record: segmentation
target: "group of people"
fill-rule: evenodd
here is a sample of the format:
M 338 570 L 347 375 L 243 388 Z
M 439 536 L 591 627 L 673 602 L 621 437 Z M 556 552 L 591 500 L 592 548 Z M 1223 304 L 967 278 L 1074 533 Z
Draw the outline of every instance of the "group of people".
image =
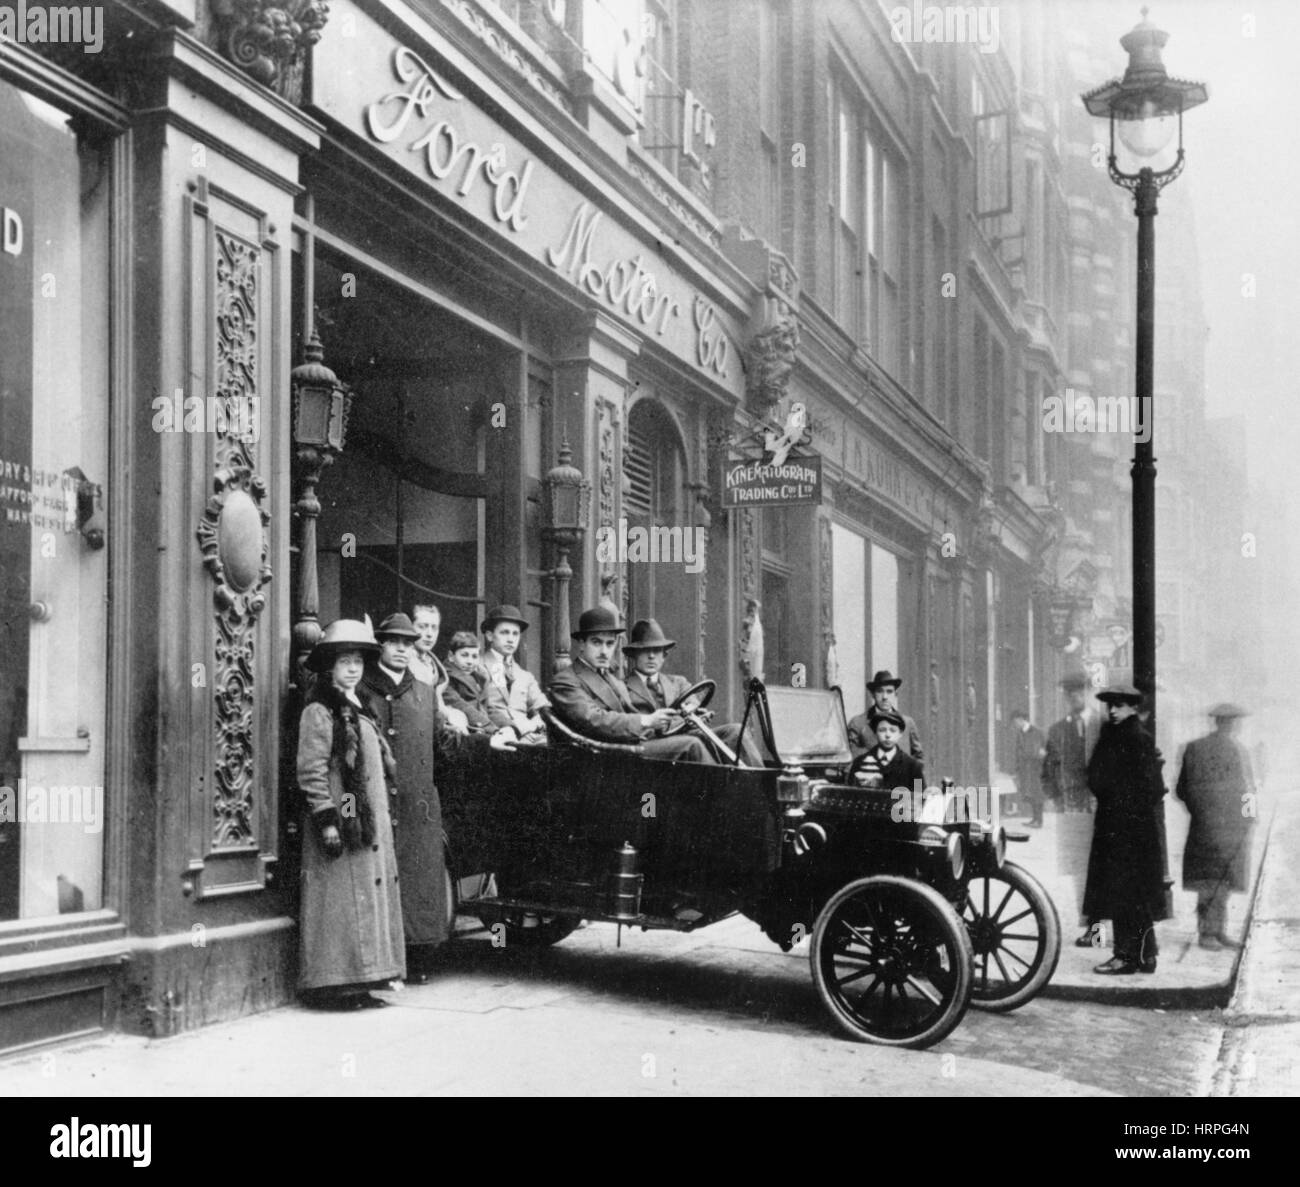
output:
M 1130 684 L 1114 685 L 1095 694 L 1107 710 L 1104 723 L 1087 711 L 1087 679 L 1080 673 L 1061 682 L 1070 709 L 1044 736 L 1023 709 L 1015 712 L 1017 793 L 1030 814 L 1029 827 L 1042 827 L 1045 800 L 1054 802 L 1061 813 L 1092 813 L 1093 826 L 1081 906 L 1084 931 L 1075 942 L 1078 947 L 1095 946 L 1102 921 L 1112 921 L 1113 957 L 1093 970 L 1105 976 L 1155 972 L 1158 961 L 1155 923 L 1171 916 L 1164 869 L 1163 758 L 1141 720 L 1142 693 Z M 1226 906 L 1230 893 L 1245 890 L 1255 814 L 1251 802 L 1256 787 L 1249 756 L 1236 737 L 1245 708 L 1223 702 L 1208 710 L 1216 730 L 1186 746 L 1175 791 L 1190 813 L 1190 826 L 1183 857 L 1183 887 L 1197 892 L 1198 944 L 1209 951 L 1241 946 L 1226 931 Z
M 435 775 L 439 759 L 460 753 L 546 743 L 546 709 L 570 729 L 597 740 L 635 744 L 646 757 L 707 763 L 734 758 L 737 746 L 752 763 L 760 761 L 736 724 L 718 725 L 705 737 L 685 726 L 679 704 L 692 682 L 663 670 L 674 643 L 654 619 L 638 620 L 622 647 L 634 667 L 625 684 L 610 668 L 624 628 L 608 606 L 585 610 L 573 635 L 573 665 L 556 673 L 546 693 L 515 657 L 528 622 L 514 605 L 493 607 L 480 625 L 485 648 L 471 632 L 458 632 L 450 638 L 445 665 L 435 653 L 442 617 L 433 605 L 388 615 L 374 631 L 368 622 L 340 619 L 330 624 L 306 660 L 315 677 L 298 725 L 297 776 L 308 824 L 303 842 L 299 996 L 315 1008 L 349 1010 L 385 1005 L 372 991 L 399 979 L 420 983 L 429 977 L 437 949 L 448 939 L 451 923 L 450 884 L 445 862 L 442 816 Z

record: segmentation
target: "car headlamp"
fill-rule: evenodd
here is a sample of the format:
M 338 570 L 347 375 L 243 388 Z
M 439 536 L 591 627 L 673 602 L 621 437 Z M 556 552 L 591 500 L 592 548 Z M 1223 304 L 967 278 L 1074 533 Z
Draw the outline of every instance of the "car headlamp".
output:
M 956 881 L 961 879 L 964 872 L 965 862 L 965 847 L 962 836 L 958 833 L 954 832 L 948 835 L 946 848 L 948 861 L 952 878 Z

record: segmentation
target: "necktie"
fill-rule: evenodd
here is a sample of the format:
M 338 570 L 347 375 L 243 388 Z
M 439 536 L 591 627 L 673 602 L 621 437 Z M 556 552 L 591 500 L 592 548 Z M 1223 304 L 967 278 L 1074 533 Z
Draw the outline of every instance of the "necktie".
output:
M 504 665 L 505 678 L 508 690 L 512 690 L 515 678 L 515 666 L 513 660 L 507 659 Z
M 1076 735 L 1081 738 L 1084 736 L 1084 723 L 1081 716 L 1076 716 L 1074 720 L 1076 725 Z
M 651 678 L 649 683 L 656 701 L 663 705 L 664 702 L 663 691 L 658 676 Z

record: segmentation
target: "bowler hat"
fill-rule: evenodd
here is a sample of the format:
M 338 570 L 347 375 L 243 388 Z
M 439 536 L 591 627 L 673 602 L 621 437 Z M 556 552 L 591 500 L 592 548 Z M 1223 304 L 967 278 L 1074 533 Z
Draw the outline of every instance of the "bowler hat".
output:
M 420 634 L 414 627 L 410 618 L 404 613 L 399 612 L 391 614 L 384 619 L 374 633 L 376 638 L 382 641 L 385 637 L 404 638 L 413 640 L 421 638 Z
M 627 640 L 623 645 L 623 650 L 628 653 L 657 648 L 668 650 L 676 645 L 674 640 L 669 639 L 664 635 L 659 623 L 653 619 L 635 621 Z
M 874 731 L 879 724 L 883 722 L 893 723 L 900 730 L 906 730 L 906 722 L 900 714 L 894 711 L 875 707 L 868 713 L 868 724 Z
M 337 656 L 343 653 L 353 651 L 368 655 L 379 654 L 380 647 L 368 622 L 340 618 L 329 624 L 321 638 L 314 646 L 306 661 L 308 668 L 321 674 L 331 668 Z
M 480 630 L 485 634 L 491 631 L 498 624 L 502 622 L 511 622 L 517 624 L 522 632 L 528 630 L 529 624 L 516 606 L 504 604 L 495 607 L 488 612 L 481 625 Z
M 889 670 L 881 670 L 876 672 L 872 680 L 867 683 L 867 689 L 873 692 L 886 685 L 892 685 L 896 688 L 901 687 L 902 682 L 901 678 L 894 676 Z
M 1116 684 L 1109 687 L 1096 694 L 1097 699 L 1105 703 L 1119 703 L 1140 706 L 1144 698 L 1144 694 L 1131 684 Z
M 1208 712 L 1208 716 L 1216 719 L 1235 718 L 1249 716 L 1249 711 L 1236 703 L 1225 702 L 1214 705 Z
M 1089 686 L 1089 679 L 1084 673 L 1071 673 L 1064 677 L 1060 682 L 1060 686 L 1064 691 L 1069 692 L 1086 690 Z
M 581 612 L 577 629 L 571 632 L 571 637 L 580 638 L 596 633 L 624 633 L 625 629 L 620 623 L 617 611 L 610 607 L 598 606 Z

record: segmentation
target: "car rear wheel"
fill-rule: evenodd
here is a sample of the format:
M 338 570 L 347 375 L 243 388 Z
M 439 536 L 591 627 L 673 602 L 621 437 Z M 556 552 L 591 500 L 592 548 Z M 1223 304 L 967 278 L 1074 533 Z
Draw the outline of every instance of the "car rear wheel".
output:
M 1014 1010 L 1036 996 L 1049 981 L 1057 966 L 1061 945 L 1060 923 L 1054 904 L 1040 883 L 1024 869 L 1013 863 L 1005 863 L 999 870 L 971 878 L 960 913 L 969 933 L 974 956 L 973 1003 L 979 1009 L 1003 1012 Z
M 920 1048 L 939 1042 L 957 1026 L 969 1005 L 971 989 L 971 949 L 966 930 L 949 903 L 931 887 L 900 877 L 883 875 L 859 880 L 842 887 L 823 907 L 816 922 L 810 956 L 814 981 L 822 1000 L 840 1027 L 855 1038 L 890 1046 Z

